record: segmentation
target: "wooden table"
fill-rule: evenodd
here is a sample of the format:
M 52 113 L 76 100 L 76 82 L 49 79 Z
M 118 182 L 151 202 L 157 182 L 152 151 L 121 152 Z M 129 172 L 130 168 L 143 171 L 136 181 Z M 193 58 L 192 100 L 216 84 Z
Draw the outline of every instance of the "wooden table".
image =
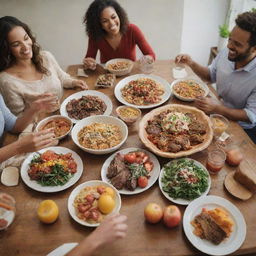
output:
M 68 198 L 72 190 L 78 185 L 86 181 L 100 179 L 101 166 L 110 155 L 105 155 L 99 156 L 86 153 L 73 144 L 71 138 L 67 138 L 60 142 L 60 146 L 67 147 L 77 152 L 83 160 L 84 166 L 84 172 L 81 178 L 75 185 L 64 191 L 50 194 L 37 192 L 29 188 L 21 180 L 18 186 L 14 187 L 6 187 L 0 184 L 0 190 L 7 192 L 14 196 L 17 202 L 17 214 L 14 223 L 5 231 L 0 233 L 0 254 L 8 256 L 17 255 L 24 255 L 28 256 L 45 255 L 57 247 L 64 243 L 81 241 L 86 236 L 94 229 L 82 226 L 71 219 L 67 207 Z M 172 203 L 163 196 L 156 181 L 155 185 L 143 193 L 131 196 L 122 196 L 122 204 L 121 213 L 128 215 L 128 224 L 129 228 L 126 238 L 117 242 L 101 251 L 96 255 L 113 256 L 125 255 L 148 256 L 181 255 L 185 256 L 190 255 L 202 255 L 188 240 L 183 232 L 182 223 L 179 227 L 172 229 L 168 229 L 161 223 L 155 225 L 151 225 L 145 222 L 143 212 L 145 205 L 150 202 L 156 202 L 162 206 L 166 206 Z M 247 233 L 245 241 L 239 250 L 234 253 L 234 255 L 240 255 L 250 253 L 256 253 L 256 241 L 255 243 L 256 227 L 255 215 L 256 209 L 256 195 L 247 201 L 242 201 L 233 197 L 224 189 L 223 182 L 225 175 L 235 169 L 226 165 L 218 175 L 212 176 L 212 185 L 209 194 L 226 198 L 238 207 L 244 216 L 247 224 Z M 60 209 L 60 215 L 58 220 L 54 224 L 48 225 L 41 224 L 36 215 L 36 211 L 40 201 L 45 199 L 52 199 L 56 201 Z M 255 146 L 241 128 L 235 122 L 231 122 L 229 132 L 233 134 L 234 140 L 238 143 L 243 143 L 243 152 L 249 162 L 253 162 L 256 154 L 256 150 Z M 162 77 L 170 82 L 174 79 L 171 75 L 171 68 L 174 64 L 169 61 L 157 61 L 155 65 L 155 69 L 153 73 Z M 138 122 L 129 128 L 129 138 L 121 148 L 134 147 L 144 147 L 138 137 Z M 94 89 L 94 84 L 97 76 L 105 71 L 98 65 L 96 72 L 88 72 L 90 78 L 84 78 L 91 89 Z M 99 89 L 110 97 L 113 103 L 113 115 L 115 115 L 115 109 L 119 104 L 113 93 L 113 88 L 109 89 Z M 207 152 L 205 149 L 204 151 L 190 156 L 205 165 Z M 79 65 L 75 65 L 68 68 L 68 72 L 75 77 Z M 167 103 L 178 103 L 185 104 L 172 97 Z M 158 157 L 161 166 L 170 160 Z M 75 90 L 65 90 L 65 97 L 75 92 Z M 13 136 L 7 134 L 5 142 L 13 140 Z M 136 64 L 131 74 L 139 73 Z M 186 206 L 179 206 L 183 214 Z M 193 76 L 192 70 L 187 69 L 188 73 Z M 147 113 L 150 110 L 143 110 L 143 114 Z M 122 78 L 117 78 L 118 82 Z

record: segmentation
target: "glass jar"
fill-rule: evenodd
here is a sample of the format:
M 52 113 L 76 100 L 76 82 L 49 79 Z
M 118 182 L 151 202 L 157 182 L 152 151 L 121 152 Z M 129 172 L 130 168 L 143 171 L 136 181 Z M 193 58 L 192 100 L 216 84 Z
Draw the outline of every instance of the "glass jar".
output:
M 13 221 L 15 217 L 16 209 L 15 204 L 16 204 L 15 200 L 11 195 L 4 193 L 0 193 L 0 230 L 3 230 L 7 228 Z

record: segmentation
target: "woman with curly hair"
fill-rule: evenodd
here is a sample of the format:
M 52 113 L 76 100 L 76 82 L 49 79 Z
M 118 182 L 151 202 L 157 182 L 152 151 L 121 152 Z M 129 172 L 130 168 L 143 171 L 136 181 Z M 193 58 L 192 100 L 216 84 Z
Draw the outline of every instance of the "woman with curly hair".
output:
M 90 69 L 94 70 L 96 67 L 96 63 L 95 59 L 98 51 L 100 51 L 100 59 L 102 63 L 104 63 L 113 58 L 126 58 L 135 61 L 136 59 L 136 44 L 144 55 L 148 55 L 155 59 L 155 54 L 139 28 L 135 24 L 130 24 L 125 10 L 114 0 L 94 0 L 86 12 L 83 22 L 86 26 L 86 32 L 89 38 L 87 53 L 83 61 L 85 69 Z
M 61 69 L 54 57 L 50 52 L 45 51 L 41 51 L 30 29 L 27 25 L 16 18 L 10 16 L 0 18 L 0 90 L 7 106 L 13 113 L 17 115 L 24 111 L 27 106 L 33 101 L 39 98 L 46 97 L 45 94 L 50 92 L 58 97 L 58 101 L 61 99 L 63 92 L 63 88 L 69 88 L 78 87 L 82 89 L 87 89 L 86 83 L 80 80 L 76 80 L 71 77 Z

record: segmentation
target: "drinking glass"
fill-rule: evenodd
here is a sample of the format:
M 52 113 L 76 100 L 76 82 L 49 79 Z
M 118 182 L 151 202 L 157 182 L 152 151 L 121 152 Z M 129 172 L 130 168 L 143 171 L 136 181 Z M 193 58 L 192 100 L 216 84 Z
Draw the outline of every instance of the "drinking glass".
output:
M 185 66 L 181 64 L 180 65 L 176 65 L 176 66 L 172 68 L 172 74 L 174 79 L 181 79 L 186 77 L 187 75 L 187 71 L 186 73 Z
M 4 230 L 5 229 L 13 222 L 15 215 L 16 210 L 15 205 L 15 200 L 11 195 L 4 193 L 0 193 L 0 230 Z
M 147 74 L 153 72 L 154 68 L 154 60 L 151 56 L 147 55 L 143 55 L 139 60 L 139 67 L 142 72 Z
M 225 163 L 226 158 L 226 154 L 223 150 L 219 149 L 215 148 L 217 149 L 213 149 L 208 152 L 207 162 L 206 166 L 208 171 L 213 174 L 217 174 L 223 167 Z

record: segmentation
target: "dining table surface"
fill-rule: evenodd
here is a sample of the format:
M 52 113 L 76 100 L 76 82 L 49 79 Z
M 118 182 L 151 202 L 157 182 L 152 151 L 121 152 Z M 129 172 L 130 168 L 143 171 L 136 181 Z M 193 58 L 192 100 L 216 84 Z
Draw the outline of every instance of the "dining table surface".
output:
M 59 246 L 65 243 L 78 242 L 93 232 L 94 228 L 81 225 L 72 219 L 68 210 L 68 198 L 73 189 L 80 184 L 92 180 L 101 180 L 101 169 L 104 162 L 112 153 L 104 155 L 96 155 L 84 152 L 72 142 L 71 135 L 59 141 L 59 146 L 68 148 L 76 152 L 82 158 L 84 171 L 81 178 L 72 186 L 63 191 L 52 193 L 45 193 L 36 191 L 27 186 L 20 178 L 18 186 L 8 187 L 0 183 L 0 190 L 12 195 L 16 201 L 16 216 L 14 222 L 4 231 L 0 231 L 0 255 L 12 256 L 17 255 L 27 256 L 46 255 Z M 164 207 L 175 203 L 168 200 L 162 193 L 159 187 L 158 180 L 154 185 L 142 193 L 131 195 L 121 195 L 122 206 L 120 212 L 128 217 L 127 223 L 128 227 L 127 236 L 97 251 L 95 255 L 114 256 L 152 256 L 177 255 L 181 256 L 198 255 L 205 255 L 190 243 L 184 232 L 182 221 L 176 228 L 168 228 L 162 222 L 155 224 L 150 224 L 145 221 L 144 208 L 149 202 L 154 202 Z M 237 255 L 256 254 L 256 195 L 252 196 L 249 200 L 243 201 L 232 196 L 224 187 L 224 179 L 227 174 L 237 169 L 226 164 L 217 175 L 211 175 L 211 185 L 209 194 L 225 198 L 238 208 L 244 217 L 246 224 L 246 236 L 242 246 L 231 255 Z M 115 85 L 126 76 L 117 77 L 113 87 L 99 89 L 95 88 L 95 82 L 98 76 L 107 72 L 102 65 L 98 65 L 95 71 L 86 71 L 88 77 L 77 77 L 77 71 L 83 65 L 70 65 L 66 71 L 73 77 L 86 81 L 89 89 L 103 92 L 111 99 L 113 106 L 112 115 L 117 116 L 115 110 L 120 104 L 114 94 Z M 230 121 L 228 132 L 234 142 L 240 145 L 245 159 L 255 167 L 256 147 L 241 127 L 235 121 Z M 59 218 L 52 224 L 44 224 L 37 218 L 37 209 L 41 200 L 50 199 L 55 201 L 59 208 Z M 173 60 L 157 60 L 154 65 L 154 69 L 152 73 L 166 80 L 171 84 L 174 79 L 171 71 L 175 64 Z M 128 138 L 120 149 L 131 147 L 146 149 L 139 137 L 139 119 L 135 124 L 128 126 Z M 207 158 L 207 149 L 189 156 L 205 165 Z M 182 102 L 172 95 L 165 104 L 184 104 L 193 106 L 193 102 Z M 4 138 L 4 145 L 17 139 L 16 135 L 7 133 Z M 63 99 L 74 93 L 80 89 L 65 89 Z M 161 167 L 172 159 L 157 156 Z M 129 75 L 141 73 L 137 61 Z M 188 77 L 193 78 L 199 78 L 186 66 Z M 178 205 L 183 216 L 187 205 Z M 152 110 L 153 109 L 142 109 L 142 116 Z M 211 94 L 215 94 L 215 90 L 211 88 Z M 214 142 L 209 145 L 213 146 Z

